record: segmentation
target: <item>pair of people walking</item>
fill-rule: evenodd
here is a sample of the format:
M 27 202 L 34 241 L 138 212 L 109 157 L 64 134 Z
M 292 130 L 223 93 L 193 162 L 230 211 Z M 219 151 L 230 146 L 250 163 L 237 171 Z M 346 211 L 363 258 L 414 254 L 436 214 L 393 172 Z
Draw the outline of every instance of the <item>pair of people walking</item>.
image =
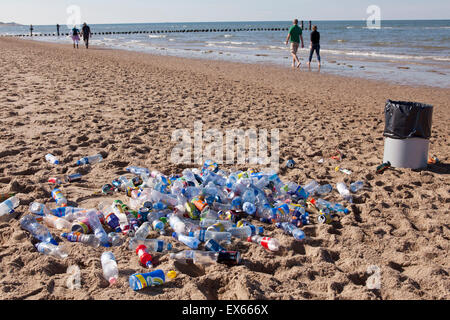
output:
M 80 40 L 80 36 L 83 37 L 84 42 L 87 50 L 89 47 L 89 40 L 92 36 L 92 34 L 89 26 L 85 23 L 84 22 L 81 32 L 80 31 L 75 25 L 73 29 L 72 30 L 72 34 L 73 46 L 78 49 L 79 42 Z
M 286 39 L 286 44 L 287 46 L 290 40 L 290 51 L 293 58 L 292 68 L 299 68 L 301 64 L 298 58 L 297 53 L 301 42 L 301 48 L 304 48 L 304 42 L 302 33 L 302 29 L 298 25 L 298 19 L 295 19 Z M 310 66 L 314 52 L 316 52 L 318 63 L 319 71 L 321 67 L 320 48 L 320 34 L 317 30 L 317 26 L 314 24 L 310 37 L 311 42 L 310 45 L 310 52 L 308 66 L 309 70 Z

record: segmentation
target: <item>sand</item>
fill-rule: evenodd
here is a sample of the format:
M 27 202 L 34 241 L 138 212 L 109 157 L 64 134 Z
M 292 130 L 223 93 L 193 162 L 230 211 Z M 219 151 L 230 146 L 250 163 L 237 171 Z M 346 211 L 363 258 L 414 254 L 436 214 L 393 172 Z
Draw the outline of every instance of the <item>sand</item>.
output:
M 0 299 L 201 299 L 449 299 L 450 285 L 449 174 L 450 90 L 407 86 L 293 70 L 281 67 L 177 58 L 95 48 L 74 50 L 71 46 L 2 38 L 0 42 L 0 142 L 0 192 L 16 192 L 21 202 L 14 218 L 0 222 Z M 177 278 L 161 286 L 134 292 L 128 286 L 128 275 L 147 270 L 139 265 L 136 254 L 123 245 L 112 249 L 120 270 L 119 284 L 110 287 L 102 276 L 100 257 L 105 248 L 96 249 L 61 239 L 57 230 L 50 229 L 56 238 L 65 243 L 70 256 L 64 261 L 38 253 L 28 232 L 21 230 L 18 219 L 28 212 L 28 204 L 34 200 L 54 206 L 47 181 L 51 175 L 81 172 L 84 176 L 83 181 L 63 186 L 63 192 L 70 201 L 81 207 L 95 207 L 101 200 L 126 199 L 123 194 L 107 198 L 92 194 L 123 173 L 127 165 L 143 166 L 169 174 L 180 173 L 184 168 L 197 166 L 171 164 L 169 155 L 176 143 L 171 141 L 172 130 L 183 128 L 193 131 L 193 122 L 202 120 L 204 129 L 263 128 L 280 130 L 280 164 L 292 157 L 296 162 L 296 167 L 287 171 L 281 164 L 280 177 L 305 185 L 311 178 L 323 183 L 352 182 L 361 179 L 366 182 L 366 189 L 356 194 L 349 214 L 328 225 L 311 224 L 303 228 L 308 239 L 302 244 L 273 226 L 265 225 L 267 234 L 278 239 L 284 248 L 275 254 L 253 243 L 235 241 L 227 248 L 240 251 L 243 258 L 242 264 L 234 267 L 219 264 L 205 267 L 175 265 L 165 254 L 155 254 L 158 269 L 179 271 Z M 432 104 L 434 108 L 430 154 L 438 157 L 441 162 L 424 170 L 392 169 L 380 174 L 374 172 L 383 159 L 384 106 L 387 99 L 415 101 Z M 72 290 L 67 287 L 68 267 L 77 265 L 81 272 L 81 288 Z M 74 163 L 80 158 L 98 152 L 104 155 L 104 162 L 79 169 Z M 373 265 L 380 269 L 381 289 L 369 289 L 366 285 L 372 274 L 369 268 Z M 57 156 L 64 163 L 56 167 L 45 162 L 44 155 L 49 152 Z M 341 163 L 328 157 L 334 149 L 341 149 L 345 157 Z M 351 177 L 334 171 L 336 164 L 353 171 Z M 248 165 L 224 165 L 223 168 L 246 169 Z M 342 202 L 336 190 L 329 199 Z M 188 248 L 163 236 L 179 249 Z

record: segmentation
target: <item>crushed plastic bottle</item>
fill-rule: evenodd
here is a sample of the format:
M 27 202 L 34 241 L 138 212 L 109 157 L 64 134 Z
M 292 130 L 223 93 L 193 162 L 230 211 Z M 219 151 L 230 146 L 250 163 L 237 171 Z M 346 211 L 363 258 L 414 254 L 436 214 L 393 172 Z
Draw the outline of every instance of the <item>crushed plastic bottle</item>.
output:
M 40 242 L 35 244 L 37 251 L 43 254 L 55 257 L 60 259 L 64 259 L 68 257 L 68 253 L 61 247 L 60 246 L 45 242 Z
M 41 242 L 55 244 L 53 245 L 58 245 L 58 244 L 46 227 L 45 227 L 38 222 L 37 221 L 35 217 L 31 215 L 26 215 L 20 219 L 20 224 L 22 228 L 23 229 L 31 233 L 32 236 Z
M 151 173 L 149 169 L 135 166 L 131 166 L 124 169 L 127 171 L 138 176 L 143 176 L 141 175 L 150 176 Z
M 72 224 L 68 221 L 66 219 L 57 217 L 53 215 L 44 215 L 43 218 L 43 222 L 48 226 L 52 228 L 55 228 L 59 230 L 71 230 L 71 226 Z
M 61 236 L 71 242 L 78 242 L 97 248 L 100 246 L 100 242 L 98 238 L 97 238 L 92 234 L 84 234 L 77 232 L 71 232 L 69 233 L 62 233 Z
M 117 263 L 114 254 L 111 252 L 103 252 L 101 256 L 101 262 L 103 273 L 104 278 L 112 285 L 116 283 L 118 279 L 119 275 L 119 273 Z
M 353 193 L 355 193 L 364 188 L 364 182 L 362 181 L 357 181 L 350 184 L 350 191 Z
M 276 225 L 277 227 L 282 229 L 287 233 L 292 235 L 295 239 L 300 241 L 305 239 L 305 233 L 300 229 L 296 227 L 292 224 L 288 222 L 283 222 L 281 223 L 277 223 Z
M 154 252 L 168 252 L 172 250 L 172 244 L 168 243 L 163 240 L 155 239 L 146 239 L 130 238 L 129 243 L 129 249 L 133 251 L 141 244 L 146 246 L 147 250 Z
M 337 183 L 336 187 L 339 193 L 345 201 L 347 201 L 351 203 L 353 202 L 352 196 L 345 183 L 344 182 L 340 182 L 338 183 Z
M 13 196 L 8 199 L 4 201 L 0 204 L 0 219 L 6 217 L 10 214 L 13 214 L 16 207 L 17 208 L 19 206 L 20 202 L 19 198 L 17 196 Z
M 316 193 L 319 195 L 323 195 L 327 194 L 331 192 L 333 188 L 332 187 L 330 184 L 320 185 L 316 190 Z
M 171 236 L 181 242 L 187 246 L 192 249 L 197 249 L 200 243 L 200 240 L 194 237 L 183 235 L 185 234 L 177 234 L 175 231 Z
M 76 162 L 76 165 L 80 166 L 81 165 L 94 164 L 102 161 L 103 159 L 102 155 L 101 154 L 97 154 L 95 155 L 82 158 Z

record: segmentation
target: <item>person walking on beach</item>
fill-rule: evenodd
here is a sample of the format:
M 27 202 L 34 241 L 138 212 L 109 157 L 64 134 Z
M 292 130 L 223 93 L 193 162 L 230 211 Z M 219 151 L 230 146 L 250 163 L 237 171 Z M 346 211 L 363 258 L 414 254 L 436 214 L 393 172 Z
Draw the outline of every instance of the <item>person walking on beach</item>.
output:
M 30 25 L 30 36 L 33 36 L 33 29 L 34 31 L 33 25 Z
M 85 21 L 82 28 L 82 32 L 81 34 L 85 43 L 86 49 L 88 49 L 89 43 L 89 38 L 90 38 L 92 34 L 89 26 L 88 26 Z
M 291 42 L 290 49 L 293 60 L 292 67 L 295 68 L 299 68 L 301 63 L 300 62 L 298 58 L 297 53 L 300 43 L 300 39 L 301 41 L 301 48 L 304 48 L 304 43 L 302 34 L 302 30 L 298 25 L 298 19 L 293 20 L 293 25 L 290 29 L 288 35 L 286 39 L 286 45 L 288 45 L 289 41 Z
M 75 49 L 75 45 L 78 50 L 78 47 L 80 39 L 80 31 L 75 25 L 74 28 L 72 30 L 72 37 L 74 49 Z
M 56 25 L 57 33 L 58 38 L 60 35 L 60 25 L 58 24 Z
M 317 56 L 318 62 L 318 67 L 320 72 L 321 65 L 320 50 L 320 34 L 317 30 L 317 26 L 315 24 L 312 29 L 313 29 L 310 36 L 311 36 L 310 52 L 308 66 L 309 70 L 312 59 L 314 51 L 315 51 Z

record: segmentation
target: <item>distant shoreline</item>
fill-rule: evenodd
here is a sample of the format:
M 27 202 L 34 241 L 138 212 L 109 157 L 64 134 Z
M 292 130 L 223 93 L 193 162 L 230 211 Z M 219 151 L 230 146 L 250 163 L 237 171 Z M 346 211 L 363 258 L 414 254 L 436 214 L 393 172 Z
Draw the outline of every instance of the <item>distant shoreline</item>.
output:
M 16 22 L 12 22 L 6 23 L 0 22 L 0 27 L 5 26 L 23 26 L 23 25 L 15 23 Z

